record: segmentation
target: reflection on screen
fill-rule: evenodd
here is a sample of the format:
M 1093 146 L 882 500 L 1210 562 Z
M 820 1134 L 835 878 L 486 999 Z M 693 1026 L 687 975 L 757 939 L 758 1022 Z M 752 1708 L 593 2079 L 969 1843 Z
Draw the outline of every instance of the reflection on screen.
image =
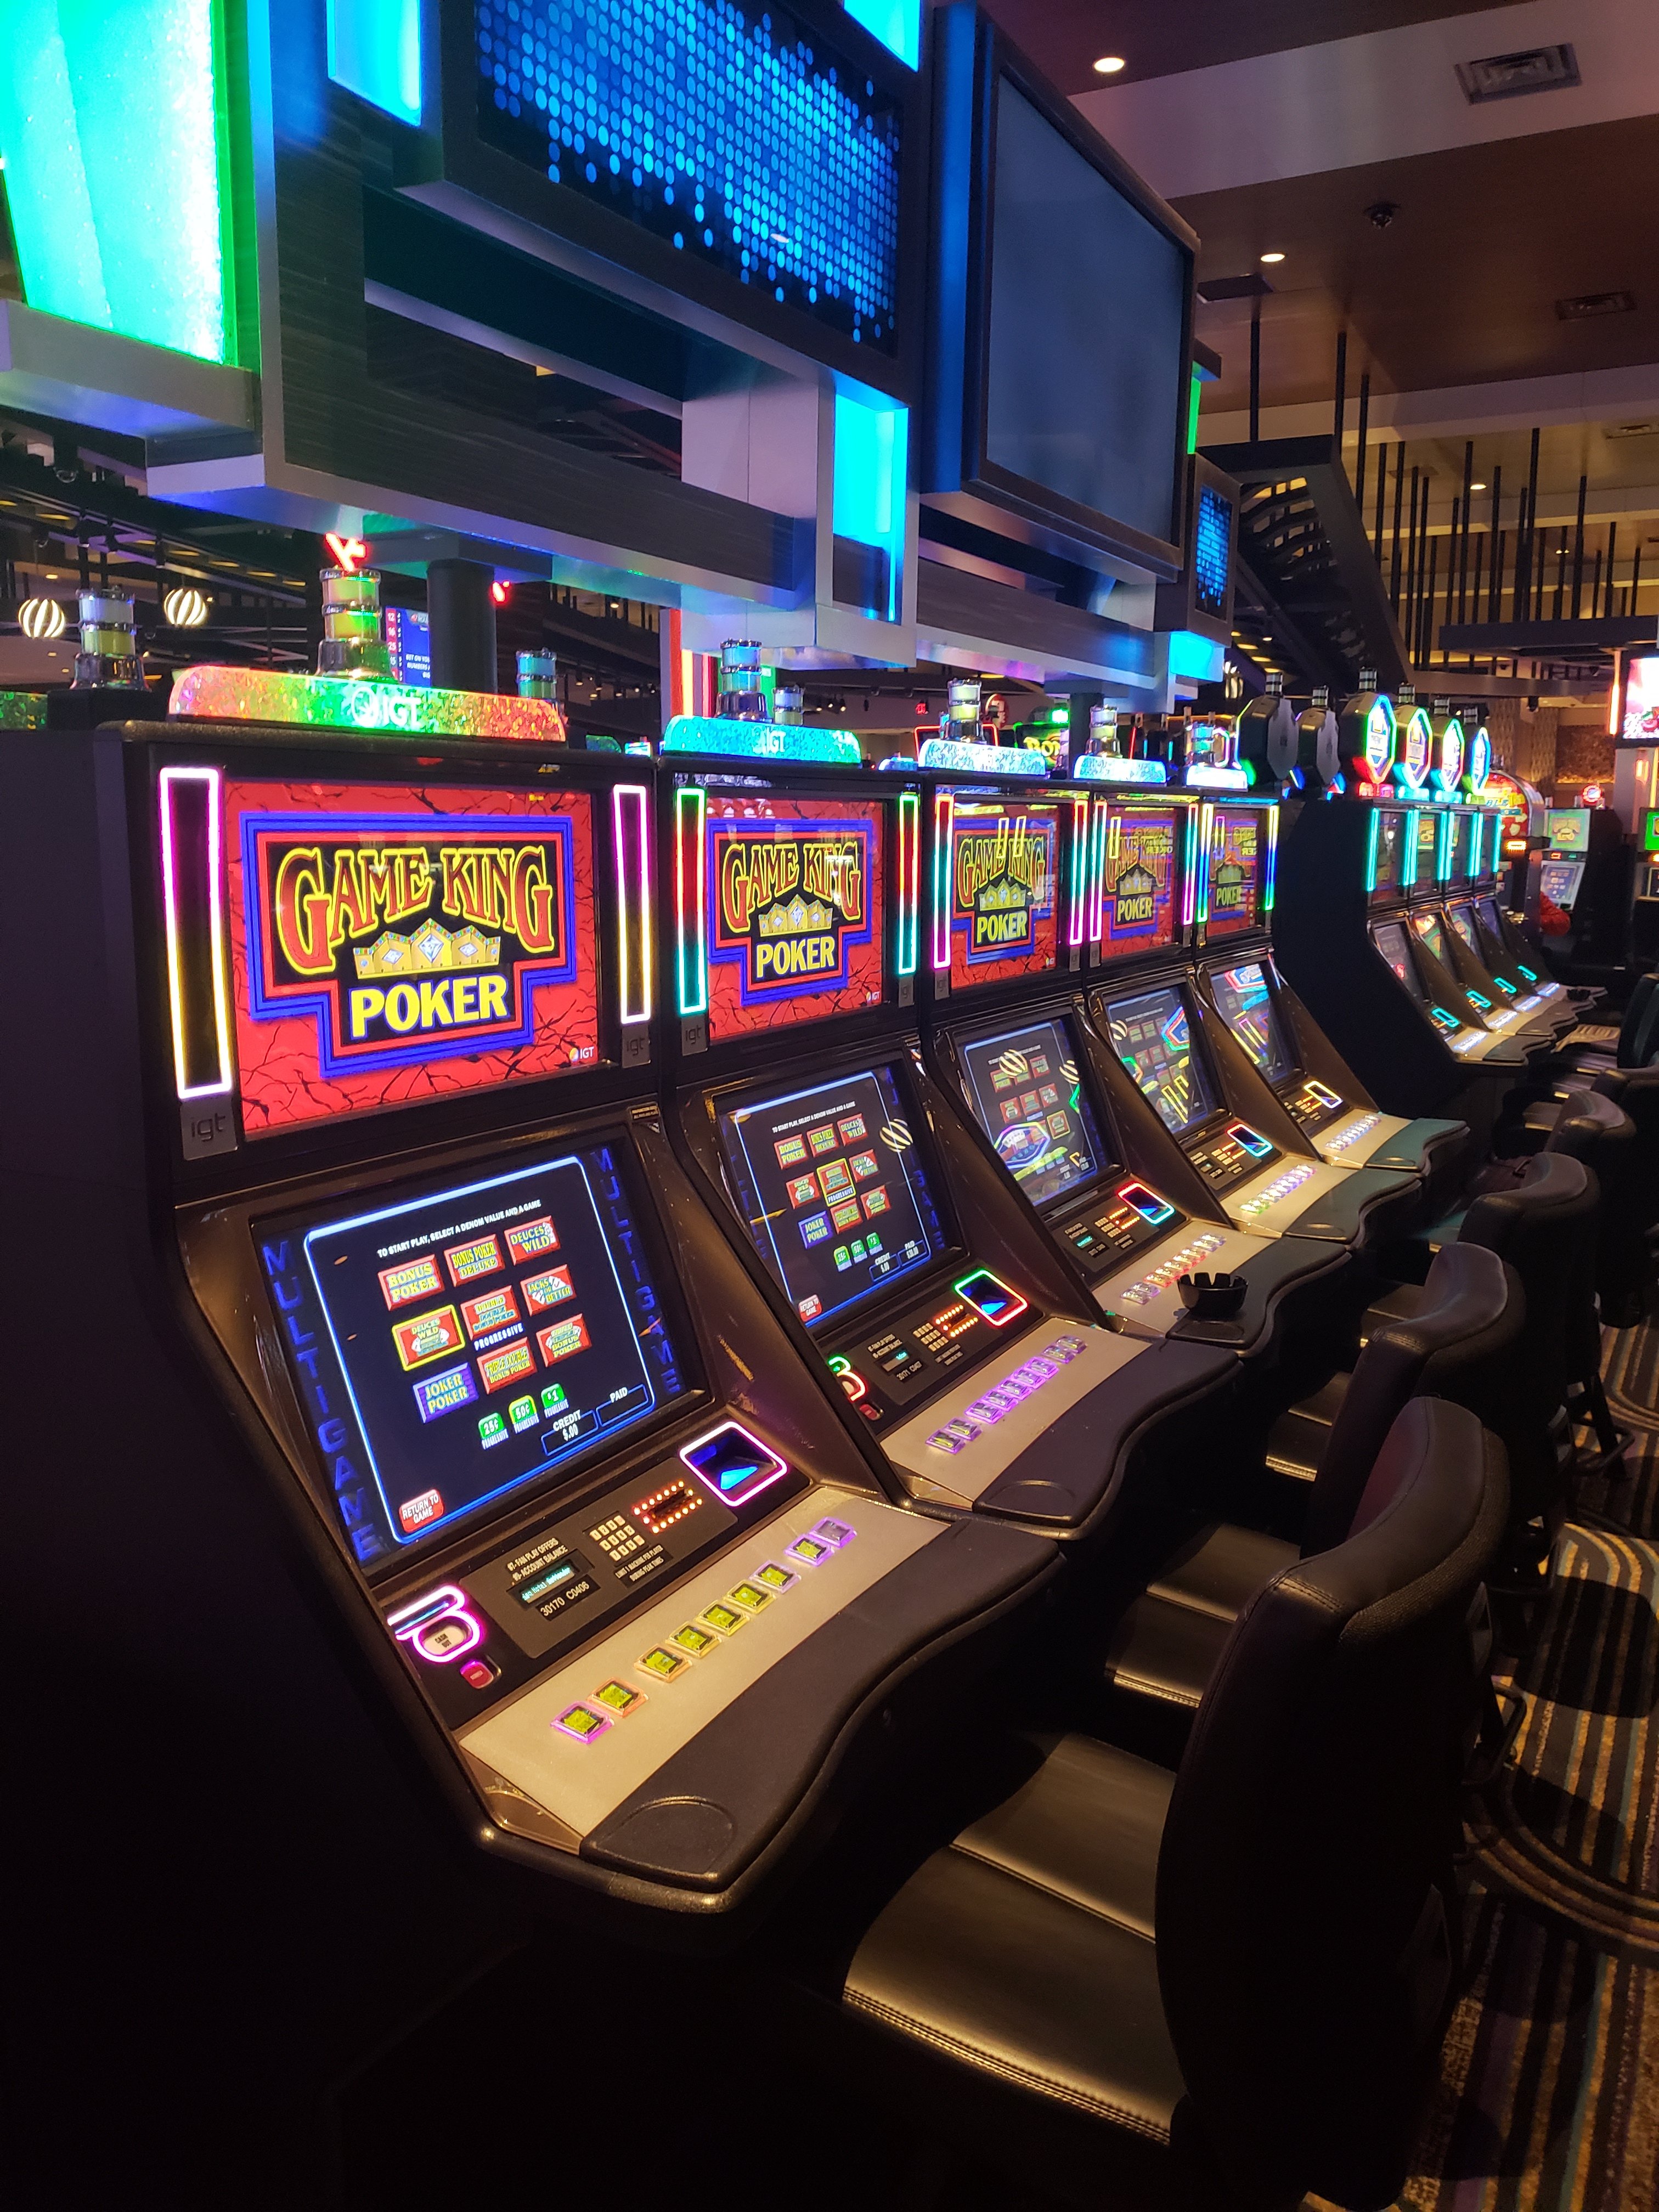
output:
M 630 1427 L 684 1389 L 615 1146 L 604 1145 L 362 1209 L 362 1200 L 260 1226 L 258 1239 L 301 1402 L 315 1418 L 347 1535 L 362 1561 L 428 1539 L 463 1515 Z
M 1494 941 L 1500 944 L 1504 941 L 1498 903 L 1495 898 L 1486 896 L 1478 902 L 1478 910 L 1481 922 Z
M 1399 890 L 1404 884 L 1407 848 L 1406 817 L 1396 811 L 1384 811 L 1376 816 L 1375 895 L 1382 896 Z
M 1203 1064 L 1194 1050 L 1184 1001 L 1178 989 L 1167 988 L 1111 1004 L 1107 1013 L 1109 1039 L 1123 1063 L 1173 1134 L 1180 1135 L 1207 1119 L 1217 1107 Z
M 1109 1166 L 1095 1117 L 1083 1087 L 1070 1035 L 1063 1021 L 1049 1020 L 1023 1029 L 963 1041 L 962 1049 L 970 1105 L 1001 1158 L 1034 1205 L 1040 1206 L 1104 1173 Z
M 1451 926 L 1466 945 L 1477 958 L 1480 957 L 1481 949 L 1473 913 L 1468 906 L 1456 906 L 1448 909 L 1448 919 Z
M 1404 926 L 1397 921 L 1378 925 L 1372 933 L 1376 948 L 1403 985 L 1419 1006 L 1426 1006 L 1428 1001 L 1418 976 Z
M 1434 957 L 1443 966 L 1449 966 L 1447 945 L 1443 931 L 1437 918 L 1431 916 L 1422 919 L 1417 925 L 1419 935 Z
M 1287 1079 L 1295 1067 L 1273 999 L 1270 985 L 1262 963 L 1250 963 L 1235 969 L 1212 971 L 1210 979 L 1218 1011 L 1230 1030 L 1267 1082 L 1275 1085 Z
M 828 1321 L 875 1289 L 911 1273 L 945 1248 L 916 1139 L 888 1067 L 880 1067 L 829 1084 L 777 1095 L 754 1096 L 720 1114 L 718 1129 L 738 1204 L 763 1258 L 809 1326 Z

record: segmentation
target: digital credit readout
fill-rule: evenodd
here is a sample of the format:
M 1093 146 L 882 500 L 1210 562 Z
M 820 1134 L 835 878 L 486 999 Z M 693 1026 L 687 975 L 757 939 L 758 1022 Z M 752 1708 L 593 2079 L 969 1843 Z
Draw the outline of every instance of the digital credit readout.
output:
M 1107 1172 L 1109 1165 L 1093 1113 L 1082 1085 L 1073 1045 L 1063 1020 L 1053 1019 L 1025 1027 L 963 1039 L 961 1048 L 970 1105 L 1001 1158 L 1034 1204 L 1040 1207 Z
M 313 1413 L 343 1522 L 361 1559 L 422 1540 L 466 1513 L 623 1431 L 682 1392 L 684 1387 L 618 1162 L 619 1147 L 602 1145 L 505 1173 L 259 1229 L 260 1249 L 302 1401 Z
M 1212 971 L 1210 978 L 1217 1006 L 1225 1025 L 1268 1083 L 1276 1085 L 1287 1080 L 1296 1063 L 1286 1044 L 1264 967 L 1261 963 L 1249 963 L 1234 969 Z
M 824 1322 L 868 1293 L 915 1270 L 945 1249 L 926 1170 L 890 1070 L 883 1066 L 814 1088 L 750 1098 L 720 1113 L 720 1133 L 738 1204 L 763 1259 L 809 1327 Z
M 1179 1137 L 1209 1118 L 1217 1108 L 1206 1072 L 1194 1048 L 1184 999 L 1176 988 L 1166 988 L 1114 1002 L 1108 1009 L 1109 1036 L 1114 1049 L 1172 1133 Z

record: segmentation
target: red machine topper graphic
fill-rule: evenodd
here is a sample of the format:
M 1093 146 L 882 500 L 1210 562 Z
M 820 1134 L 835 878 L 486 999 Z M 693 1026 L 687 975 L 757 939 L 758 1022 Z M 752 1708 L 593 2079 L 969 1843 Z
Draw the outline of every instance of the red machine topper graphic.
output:
M 951 836 L 951 984 L 953 988 L 1054 968 L 1057 956 L 1056 866 L 1059 810 L 1054 805 L 981 804 L 958 800 L 953 811 Z
M 881 811 L 878 803 L 771 796 L 763 814 L 710 815 L 706 826 L 705 865 L 708 872 L 709 1033 L 714 1039 L 856 1010 L 880 1003 L 884 981 Z
M 244 1130 L 250 1137 L 335 1112 L 381 1108 L 514 1080 L 549 1076 L 594 1062 L 599 1052 L 590 802 L 586 794 L 398 787 L 227 783 L 226 796 L 232 959 Z
M 1255 927 L 1259 919 L 1260 874 L 1264 830 L 1259 810 L 1216 808 L 1209 841 L 1206 928 L 1207 938 L 1225 937 Z
M 1101 860 L 1103 897 L 1103 956 L 1164 946 L 1173 942 L 1176 920 L 1176 862 L 1177 821 L 1174 808 L 1139 813 L 1112 811 L 1105 825 Z

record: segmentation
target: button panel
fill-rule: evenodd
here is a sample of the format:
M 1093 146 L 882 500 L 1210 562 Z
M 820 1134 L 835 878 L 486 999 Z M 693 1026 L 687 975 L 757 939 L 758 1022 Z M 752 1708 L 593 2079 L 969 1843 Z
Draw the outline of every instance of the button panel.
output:
M 1139 1279 L 1115 1293 L 1115 1303 L 1128 1309 L 1146 1305 L 1178 1282 L 1180 1277 L 1201 1267 L 1212 1254 L 1223 1249 L 1226 1241 L 1223 1234 L 1205 1231 Z
M 1270 1213 L 1313 1178 L 1316 1170 L 1312 1163 L 1303 1162 L 1291 1166 L 1238 1202 L 1232 1211 L 1242 1219 L 1261 1225 L 1263 1217 Z
M 1249 1175 L 1255 1174 L 1282 1156 L 1278 1147 L 1248 1124 L 1237 1121 L 1226 1125 L 1218 1135 L 1192 1148 L 1188 1154 L 1194 1165 L 1214 1188 L 1222 1192 Z
M 948 1456 L 956 1456 L 988 1428 L 1000 1421 L 1006 1413 L 1033 1395 L 1068 1364 L 1085 1348 L 1086 1340 L 1074 1334 L 1055 1338 L 969 1403 L 963 1412 L 933 1432 L 927 1438 L 928 1448 Z
M 1090 1279 L 1121 1265 L 1123 1260 L 1184 1225 L 1187 1218 L 1158 1192 L 1139 1180 L 1124 1182 L 1106 1194 L 1097 1193 L 1085 1206 L 1061 1218 L 1056 1224 L 1057 1234 L 1069 1245 Z
M 1322 1083 L 1312 1079 L 1279 1093 L 1281 1102 L 1301 1127 L 1310 1130 L 1322 1127 L 1346 1110 L 1346 1102 L 1339 1094 Z
M 1382 1118 L 1378 1113 L 1362 1113 L 1341 1127 L 1331 1132 L 1325 1140 L 1323 1149 L 1328 1156 L 1340 1157 L 1379 1128 Z
M 936 1287 L 868 1336 L 842 1337 L 826 1354 L 827 1363 L 847 1398 L 877 1431 L 904 1417 L 958 1376 L 1003 1352 L 1009 1334 L 1043 1317 L 1012 1287 L 970 1261 L 963 1263 L 954 1286 Z

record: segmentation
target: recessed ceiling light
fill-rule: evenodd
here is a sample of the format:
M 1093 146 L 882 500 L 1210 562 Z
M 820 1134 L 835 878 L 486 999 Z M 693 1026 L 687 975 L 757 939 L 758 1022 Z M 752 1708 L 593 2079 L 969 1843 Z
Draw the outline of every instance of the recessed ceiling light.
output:
M 1126 66 L 1126 60 L 1123 57 L 1109 55 L 1097 58 L 1092 65 L 1095 71 L 1103 76 L 1114 75 L 1122 70 Z
M 1282 263 L 1286 258 L 1282 251 L 1270 251 L 1261 253 L 1260 259 L 1263 264 L 1275 264 Z
M 1488 487 L 1485 481 L 1475 481 L 1471 483 L 1469 489 L 1473 492 L 1485 491 Z

